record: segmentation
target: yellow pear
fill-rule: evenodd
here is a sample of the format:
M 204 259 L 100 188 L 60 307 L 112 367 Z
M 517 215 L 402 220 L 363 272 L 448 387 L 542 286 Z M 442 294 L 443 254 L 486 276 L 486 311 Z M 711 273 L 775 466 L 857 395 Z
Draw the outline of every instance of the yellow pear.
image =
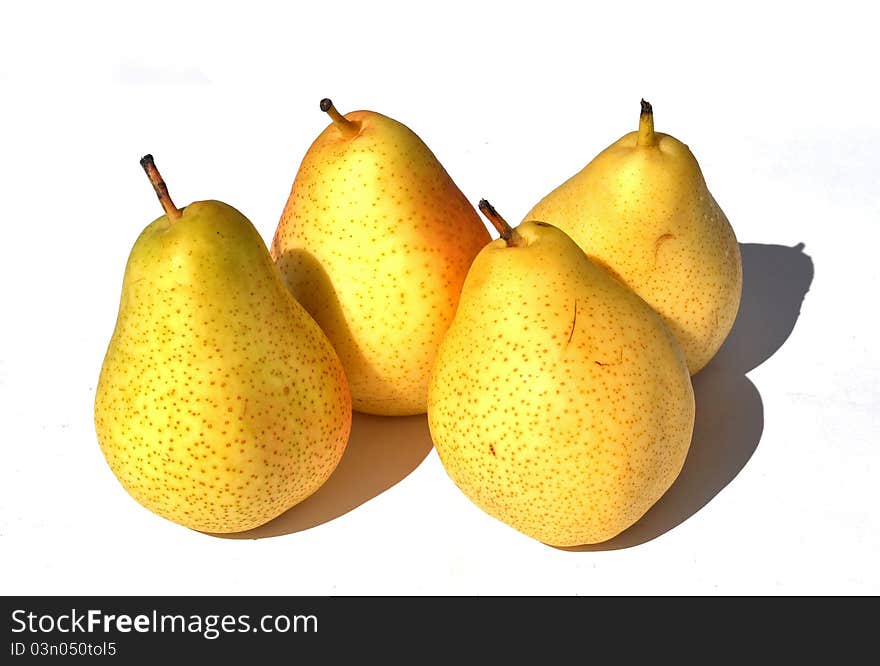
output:
M 485 225 L 426 144 L 407 126 L 373 111 L 355 111 L 342 116 L 327 98 L 320 105 L 333 121 L 315 140 L 302 160 L 270 250 L 289 289 L 328 335 L 345 368 L 356 411 L 382 415 L 401 415 L 425 413 L 429 374 L 440 342 L 452 319 L 466 272 L 477 252 L 491 240 Z
M 700 168 L 689 148 L 673 137 L 655 131 L 651 105 L 643 100 L 639 131 L 626 134 L 595 157 L 586 167 L 543 198 L 523 219 L 547 221 L 565 231 L 592 258 L 637 293 L 660 314 L 676 336 L 684 352 L 691 375 L 696 373 L 711 360 L 729 333 L 738 310 L 742 284 L 741 259 L 736 237 L 725 215 L 709 191 Z
M 480 206 L 502 234 L 479 253 L 467 275 L 457 312 L 438 353 L 429 390 L 428 421 L 435 447 L 449 476 L 474 503 L 491 515 L 534 539 L 558 547 L 602 542 L 620 533 L 640 518 L 673 483 L 681 469 L 690 445 L 694 422 L 694 398 L 690 378 L 681 349 L 660 317 L 638 296 L 594 264 L 564 232 L 546 223 L 529 221 L 512 230 L 484 200 Z
M 222 533 L 248 530 L 271 520 L 318 489 L 334 470 L 343 453 L 351 425 L 351 401 L 343 369 L 326 336 L 286 289 L 257 230 L 242 213 L 220 201 L 197 201 L 182 209 L 175 207 L 150 155 L 141 160 L 166 212 L 143 230 L 133 247 L 126 266 L 117 321 L 100 373 L 94 409 L 97 436 L 106 461 L 125 489 L 143 506 L 171 521 L 196 530 Z

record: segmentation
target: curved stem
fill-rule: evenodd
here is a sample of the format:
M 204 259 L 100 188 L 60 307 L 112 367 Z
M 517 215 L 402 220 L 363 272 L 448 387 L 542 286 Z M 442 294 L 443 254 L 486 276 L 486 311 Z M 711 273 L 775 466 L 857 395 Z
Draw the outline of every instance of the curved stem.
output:
M 153 155 L 148 154 L 140 159 L 140 164 L 146 173 L 166 214 L 171 222 L 178 220 L 182 214 L 181 210 L 176 207 L 171 198 L 166 185 L 154 163 Z
M 346 118 L 341 114 L 337 110 L 329 98 L 324 98 L 320 103 L 321 110 L 328 114 L 334 124 L 342 133 L 345 138 L 352 138 L 360 132 L 361 124 L 359 121 L 352 121 Z
M 641 109 L 638 134 L 636 145 L 643 147 L 648 147 L 656 145 L 657 141 L 654 129 L 654 123 L 652 105 L 643 99 L 641 101 Z
M 505 241 L 508 247 L 522 244 L 522 238 L 518 232 L 507 223 L 504 219 L 486 199 L 481 199 L 479 203 L 479 209 L 492 224 L 499 233 L 501 238 Z

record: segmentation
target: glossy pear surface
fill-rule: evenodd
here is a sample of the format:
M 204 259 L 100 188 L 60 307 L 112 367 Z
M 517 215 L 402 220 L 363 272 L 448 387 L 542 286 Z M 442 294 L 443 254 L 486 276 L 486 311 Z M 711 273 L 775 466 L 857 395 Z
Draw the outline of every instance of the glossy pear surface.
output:
M 339 355 L 349 380 L 355 409 L 372 414 L 395 415 L 425 413 L 429 377 L 438 346 L 454 315 L 464 277 L 476 254 L 491 238 L 476 212 L 423 141 L 405 125 L 373 111 L 355 111 L 344 116 L 357 127 L 356 135 L 347 134 L 333 122 L 319 135 L 302 160 L 270 250 L 290 290 L 322 327 Z
M 742 268 L 738 243 L 729 221 L 709 191 L 700 168 L 689 147 L 668 134 L 653 133 L 649 141 L 640 140 L 640 132 L 630 132 L 600 153 L 582 170 L 543 198 L 523 219 L 549 222 L 568 233 L 589 255 L 637 293 L 660 314 L 676 336 L 684 352 L 691 374 L 698 372 L 712 359 L 731 329 L 738 310 L 742 286 Z
M 431 382 L 428 415 L 430 429 L 438 454 L 449 476 L 470 499 L 491 516 L 544 543 L 561 547 L 600 542 L 615 536 L 638 520 L 672 484 L 682 467 L 689 448 L 694 422 L 694 396 L 682 351 L 660 317 L 635 294 L 589 260 L 568 236 L 552 226 L 527 222 L 516 228 L 524 244 L 508 247 L 502 239 L 491 242 L 476 258 L 465 281 L 457 314 L 440 348 Z
M 127 491 L 146 508 L 178 524 L 206 532 L 240 532 L 263 524 L 309 496 L 330 476 L 345 449 L 351 422 L 350 396 L 341 364 L 325 335 L 285 288 L 258 232 L 240 212 L 219 201 L 200 201 L 187 206 L 173 223 L 165 214 L 149 225 L 135 242 L 126 267 L 117 322 L 102 366 L 95 403 L 95 422 L 99 443 L 110 467 Z

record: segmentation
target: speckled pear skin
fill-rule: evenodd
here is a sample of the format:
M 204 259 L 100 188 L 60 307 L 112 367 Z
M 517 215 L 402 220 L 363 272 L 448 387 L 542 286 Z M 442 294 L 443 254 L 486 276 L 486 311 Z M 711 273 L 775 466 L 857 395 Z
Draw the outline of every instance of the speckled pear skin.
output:
M 176 523 L 200 531 L 222 533 L 243 531 L 262 525 L 312 494 L 330 476 L 344 452 L 351 424 L 351 401 L 342 366 L 325 335 L 285 288 L 257 230 L 239 211 L 219 201 L 200 201 L 185 207 L 182 217 L 172 223 L 163 215 L 148 226 L 136 241 L 126 267 L 117 322 L 102 366 L 95 402 L 95 427 L 102 452 L 121 484 L 141 505 Z
M 323 328 L 343 362 L 356 410 L 377 415 L 407 415 L 425 413 L 429 377 L 438 346 L 454 315 L 462 283 L 474 256 L 492 239 L 477 213 L 424 142 L 405 125 L 373 111 L 354 111 L 344 117 L 361 124 L 359 134 L 348 138 L 332 122 L 315 140 L 300 165 L 270 250 L 289 289 Z
M 742 286 L 742 268 L 738 243 L 729 221 L 707 188 L 701 169 L 688 146 L 669 135 L 655 132 L 655 145 L 638 145 L 639 132 L 630 132 L 600 153 L 583 169 L 546 196 L 523 219 L 553 223 L 571 236 L 590 257 L 598 261 L 636 292 L 660 314 L 679 340 L 692 375 L 704 367 L 718 350 L 731 329 L 738 310 Z
M 485 512 L 537 540 L 558 547 L 597 543 L 612 538 L 637 521 L 675 481 L 687 456 L 694 424 L 694 395 L 682 352 L 660 317 L 640 298 L 593 263 L 566 234 L 549 225 L 526 222 L 516 228 L 526 244 L 509 248 L 501 238 L 492 242 L 475 259 L 465 282 L 458 311 L 438 353 L 430 387 L 428 413 L 430 431 L 442 464 L 456 485 Z

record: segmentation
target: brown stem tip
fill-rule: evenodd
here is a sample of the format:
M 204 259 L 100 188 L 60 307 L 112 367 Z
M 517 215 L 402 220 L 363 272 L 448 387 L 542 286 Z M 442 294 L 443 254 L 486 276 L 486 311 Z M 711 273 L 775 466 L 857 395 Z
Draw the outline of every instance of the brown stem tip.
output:
M 155 165 L 153 156 L 150 153 L 141 158 L 140 164 L 146 173 L 169 220 L 173 222 L 180 218 L 182 214 L 180 209 L 175 206 L 171 198 L 166 185 L 158 170 Z
M 648 115 L 653 114 L 652 105 L 644 99 L 641 99 L 641 114 L 639 114 L 643 116 Z
M 499 233 L 501 238 L 505 241 L 508 246 L 520 245 L 522 239 L 518 232 L 509 225 L 504 219 L 486 199 L 481 199 L 478 205 L 479 209 L 495 228 Z

